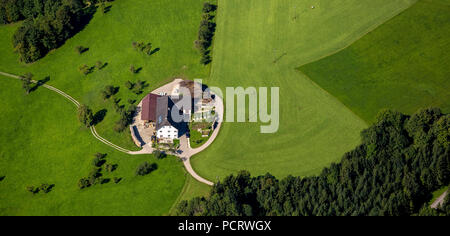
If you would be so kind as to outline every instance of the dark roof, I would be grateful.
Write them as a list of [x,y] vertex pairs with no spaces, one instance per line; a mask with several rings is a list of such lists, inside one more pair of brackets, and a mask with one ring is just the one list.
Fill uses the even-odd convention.
[[174,126],[169,118],[169,110],[172,104],[169,104],[169,96],[161,96],[153,94],[149,94],[143,99],[142,106],[141,120],[151,121],[156,123],[156,131],[165,126]]
[[162,127],[167,125],[171,125],[168,119],[169,101],[168,96],[162,96],[157,98],[156,114],[156,118],[155,123],[156,121],[156,130],[158,130]]
[[156,121],[156,114],[157,100],[160,96],[153,94],[149,93],[143,100],[142,105],[142,109],[141,118],[142,120],[151,121]]

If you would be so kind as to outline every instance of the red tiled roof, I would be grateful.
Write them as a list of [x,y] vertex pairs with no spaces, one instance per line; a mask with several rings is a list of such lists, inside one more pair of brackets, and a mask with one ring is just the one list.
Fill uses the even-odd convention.
[[156,115],[157,99],[159,96],[155,94],[152,94],[150,93],[143,99],[142,106],[141,120],[152,121],[156,121]]

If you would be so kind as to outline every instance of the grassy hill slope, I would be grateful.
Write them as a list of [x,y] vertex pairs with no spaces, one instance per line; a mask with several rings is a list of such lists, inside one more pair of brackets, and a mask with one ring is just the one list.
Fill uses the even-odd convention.
[[[120,105],[128,105],[127,99],[140,100],[150,91],[166,83],[175,77],[199,78],[206,77],[210,68],[200,65],[200,54],[195,50],[193,42],[196,38],[202,12],[202,0],[181,0],[165,1],[161,0],[143,1],[133,0],[121,1],[113,1],[110,11],[103,15],[99,10],[86,28],[69,40],[61,47],[51,52],[44,58],[35,63],[27,65],[18,62],[18,55],[13,52],[12,43],[12,36],[17,25],[0,26],[1,43],[0,48],[0,71],[21,74],[32,71],[36,79],[51,78],[48,83],[66,92],[81,102],[90,106],[96,112],[103,109],[107,110],[105,120],[97,126],[98,133],[116,144],[129,149],[137,149],[131,139],[130,132],[116,133],[113,129],[115,123],[121,117],[115,112],[111,101],[104,101],[100,93],[107,85],[120,86],[119,92],[115,97],[122,98]],[[124,83],[129,80],[135,82],[139,80],[146,81],[149,85],[143,94],[136,95],[125,88]],[[132,43],[140,41],[147,43],[152,43],[153,49],[160,49],[154,54],[149,56],[137,51],[133,48]],[[104,69],[95,71],[87,76],[82,75],[77,69],[82,65],[94,66],[98,60],[108,64]],[[88,47],[88,51],[79,56],[75,49],[78,46]],[[133,75],[129,69],[131,65],[141,69],[139,73]]]
[[359,133],[367,124],[336,99],[295,69],[299,65],[316,60],[352,43],[366,33],[410,6],[414,1],[371,1],[367,0],[331,1],[251,0],[247,1],[231,0],[219,1],[218,26],[216,35],[211,79],[207,80],[208,85],[217,86],[223,89],[228,86],[280,87],[280,130],[273,134],[259,134],[260,123],[225,123],[217,139],[212,146],[194,158],[193,165],[198,173],[212,180],[243,169],[249,170],[252,174],[257,175],[269,172],[279,177],[290,175],[309,175],[318,173],[323,167],[338,159],[346,152],[359,143]]
[[[101,143],[92,136],[89,130],[78,125],[75,106],[54,92],[41,88],[26,97],[18,81],[0,76],[0,87],[4,89],[0,96],[0,125],[0,176],[6,176],[4,180],[0,182],[0,215],[162,215],[167,213],[183,187],[185,180],[182,164],[173,157],[158,162],[152,155],[132,156],[118,152]],[[117,170],[109,174],[104,171],[105,177],[111,179],[110,183],[93,186],[87,189],[79,190],[77,184],[80,178],[87,177],[93,166],[93,155],[98,152],[107,153],[107,163],[118,164]],[[158,163],[158,170],[145,177],[135,177],[135,169],[144,161]],[[29,186],[38,186],[43,183],[55,184],[53,190],[47,194],[40,193],[35,196],[25,189]],[[116,184],[112,181],[113,176],[123,178],[120,183]]]
[[448,53],[450,46],[450,0],[422,0],[409,9],[394,18],[345,49],[336,54],[307,65],[301,66],[300,70],[310,77],[313,81],[336,97],[367,122],[372,122],[380,109],[391,108],[407,113],[411,113],[422,107],[431,106],[437,106],[442,108],[444,112],[450,112],[450,84],[449,80],[450,68],[450,57]]
[[[186,179],[182,164],[173,157],[158,162],[151,156],[131,156],[117,152],[94,138],[88,130],[81,127],[77,121],[75,107],[63,98],[48,90],[41,88],[27,96],[23,92],[20,82],[6,77],[0,77],[0,148],[0,176],[7,176],[0,184],[0,215],[166,215],[182,190]],[[150,91],[176,76],[192,78],[206,76],[210,68],[199,65],[200,56],[193,47],[201,17],[202,1],[184,0],[154,0],[150,1],[128,0],[113,1],[111,10],[105,14],[98,12],[84,30],[69,40],[60,48],[51,52],[44,58],[33,64],[25,65],[18,62],[18,55],[14,53],[11,42],[14,31],[20,24],[0,26],[0,71],[21,74],[32,72],[37,80],[50,76],[49,84],[66,92],[81,102],[87,104],[96,112],[102,109],[107,109],[106,117],[97,127],[99,134],[118,145],[131,149],[136,149],[128,130],[120,134],[113,131],[114,124],[119,118],[110,101],[103,101],[100,92],[108,84],[121,87],[116,97],[121,99],[121,105],[127,105],[127,99],[140,99]],[[119,164],[118,169],[105,177],[123,177],[123,182],[118,184],[110,183],[79,191],[77,184],[78,180],[88,175],[91,169],[93,156],[96,152],[108,153],[107,162]],[[143,161],[156,162],[160,168],[146,177],[135,177],[135,170]],[[123,87],[126,80],[136,81],[141,80],[147,81],[149,85],[143,94],[135,95]],[[150,56],[143,55],[132,48],[132,41],[151,42],[159,51]],[[36,186],[42,183],[56,184],[54,188],[48,195],[33,195],[25,190],[27,186]],[[109,63],[105,68],[84,76],[77,70],[80,65],[94,66],[97,61]],[[90,49],[81,55],[75,52],[75,47],[81,45]],[[131,64],[143,69],[134,76],[129,70]]]

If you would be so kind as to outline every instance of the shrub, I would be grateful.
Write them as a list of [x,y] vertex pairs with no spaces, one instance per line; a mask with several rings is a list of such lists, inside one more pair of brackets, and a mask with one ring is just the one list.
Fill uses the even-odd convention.
[[133,89],[134,85],[131,81],[126,81],[125,83],[125,87],[130,90]]
[[85,105],[81,105],[78,110],[78,115],[79,121],[87,127],[89,127],[93,124],[93,120],[94,120],[93,114],[91,109]]
[[102,61],[97,61],[96,63],[96,67],[99,71],[100,70],[104,67],[105,63],[101,62]]
[[151,55],[152,53],[152,45],[151,43],[137,42],[133,42],[133,44],[132,44],[134,49],[144,53],[148,55]]
[[100,158],[102,158],[102,159],[106,157],[108,155],[106,154],[101,153],[97,153],[93,156]]
[[22,88],[24,89],[26,94],[29,94],[31,92],[32,88],[32,82],[33,74],[29,73],[26,74],[20,77],[22,81]]
[[202,55],[202,57],[200,61],[200,63],[205,65],[209,64],[212,60],[210,55],[209,54],[206,54]]
[[53,187],[53,185],[48,185],[50,184],[43,183],[43,185],[42,183],[40,187],[39,185],[39,191],[46,193],[50,192]]
[[139,166],[138,167],[136,171],[136,175],[143,176],[147,175],[148,174],[157,169],[157,164],[155,163],[149,164],[148,162],[144,162]]
[[216,7],[214,4],[211,4],[207,2],[205,2],[203,6],[203,12],[205,13],[209,13],[215,11]]
[[80,55],[86,51],[88,50],[88,49],[82,46],[76,46],[75,51]]
[[122,132],[133,122],[133,118],[137,108],[137,106],[133,104],[129,106],[127,111],[123,111],[123,109],[124,108],[120,107],[120,113],[121,117],[119,121],[117,121],[115,126],[114,129],[117,132]]
[[99,157],[95,157],[93,161],[93,165],[96,167],[101,167],[105,162],[105,160],[103,158]]
[[120,114],[123,113],[124,106],[119,104],[120,103],[115,101],[113,105],[115,111]]
[[122,179],[123,178],[115,177],[114,176],[113,180],[115,184],[119,183]]
[[107,164],[106,163],[105,168],[106,171],[111,173],[112,172],[117,169],[117,164]]
[[153,154],[157,159],[162,159],[166,157],[167,155],[163,152],[159,150],[155,150],[154,149]]
[[27,191],[32,192],[30,193],[37,194],[39,192],[39,188],[37,188],[33,186],[29,186],[25,189],[27,189]]
[[90,184],[90,181],[88,179],[84,178],[83,178],[79,180],[78,182],[78,186],[81,190],[82,189],[92,186]]
[[115,87],[112,85],[108,85],[104,87],[106,88],[102,91],[102,96],[105,100],[108,99],[114,95],[119,91],[119,87]]
[[98,183],[101,183],[103,179],[101,178],[102,176],[101,172],[101,168],[95,168],[93,169],[92,169],[89,175],[88,180],[89,178],[89,183],[90,185],[94,185]]
[[89,67],[89,66],[85,64],[83,65],[78,68],[80,72],[81,73],[86,76],[87,75],[91,73],[92,71],[92,67]]
[[146,87],[146,85],[145,81],[138,80],[134,85],[132,91],[136,94],[138,95],[142,93],[144,88]]

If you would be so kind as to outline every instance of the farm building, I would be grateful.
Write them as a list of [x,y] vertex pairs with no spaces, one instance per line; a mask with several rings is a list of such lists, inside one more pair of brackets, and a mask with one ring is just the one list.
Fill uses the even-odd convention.
[[154,127],[155,133],[156,138],[161,139],[167,139],[172,140],[178,138],[178,130],[169,115],[173,103],[168,96],[164,96],[153,94],[148,94],[144,99],[142,103],[142,107],[141,120],[145,121],[149,126]]

